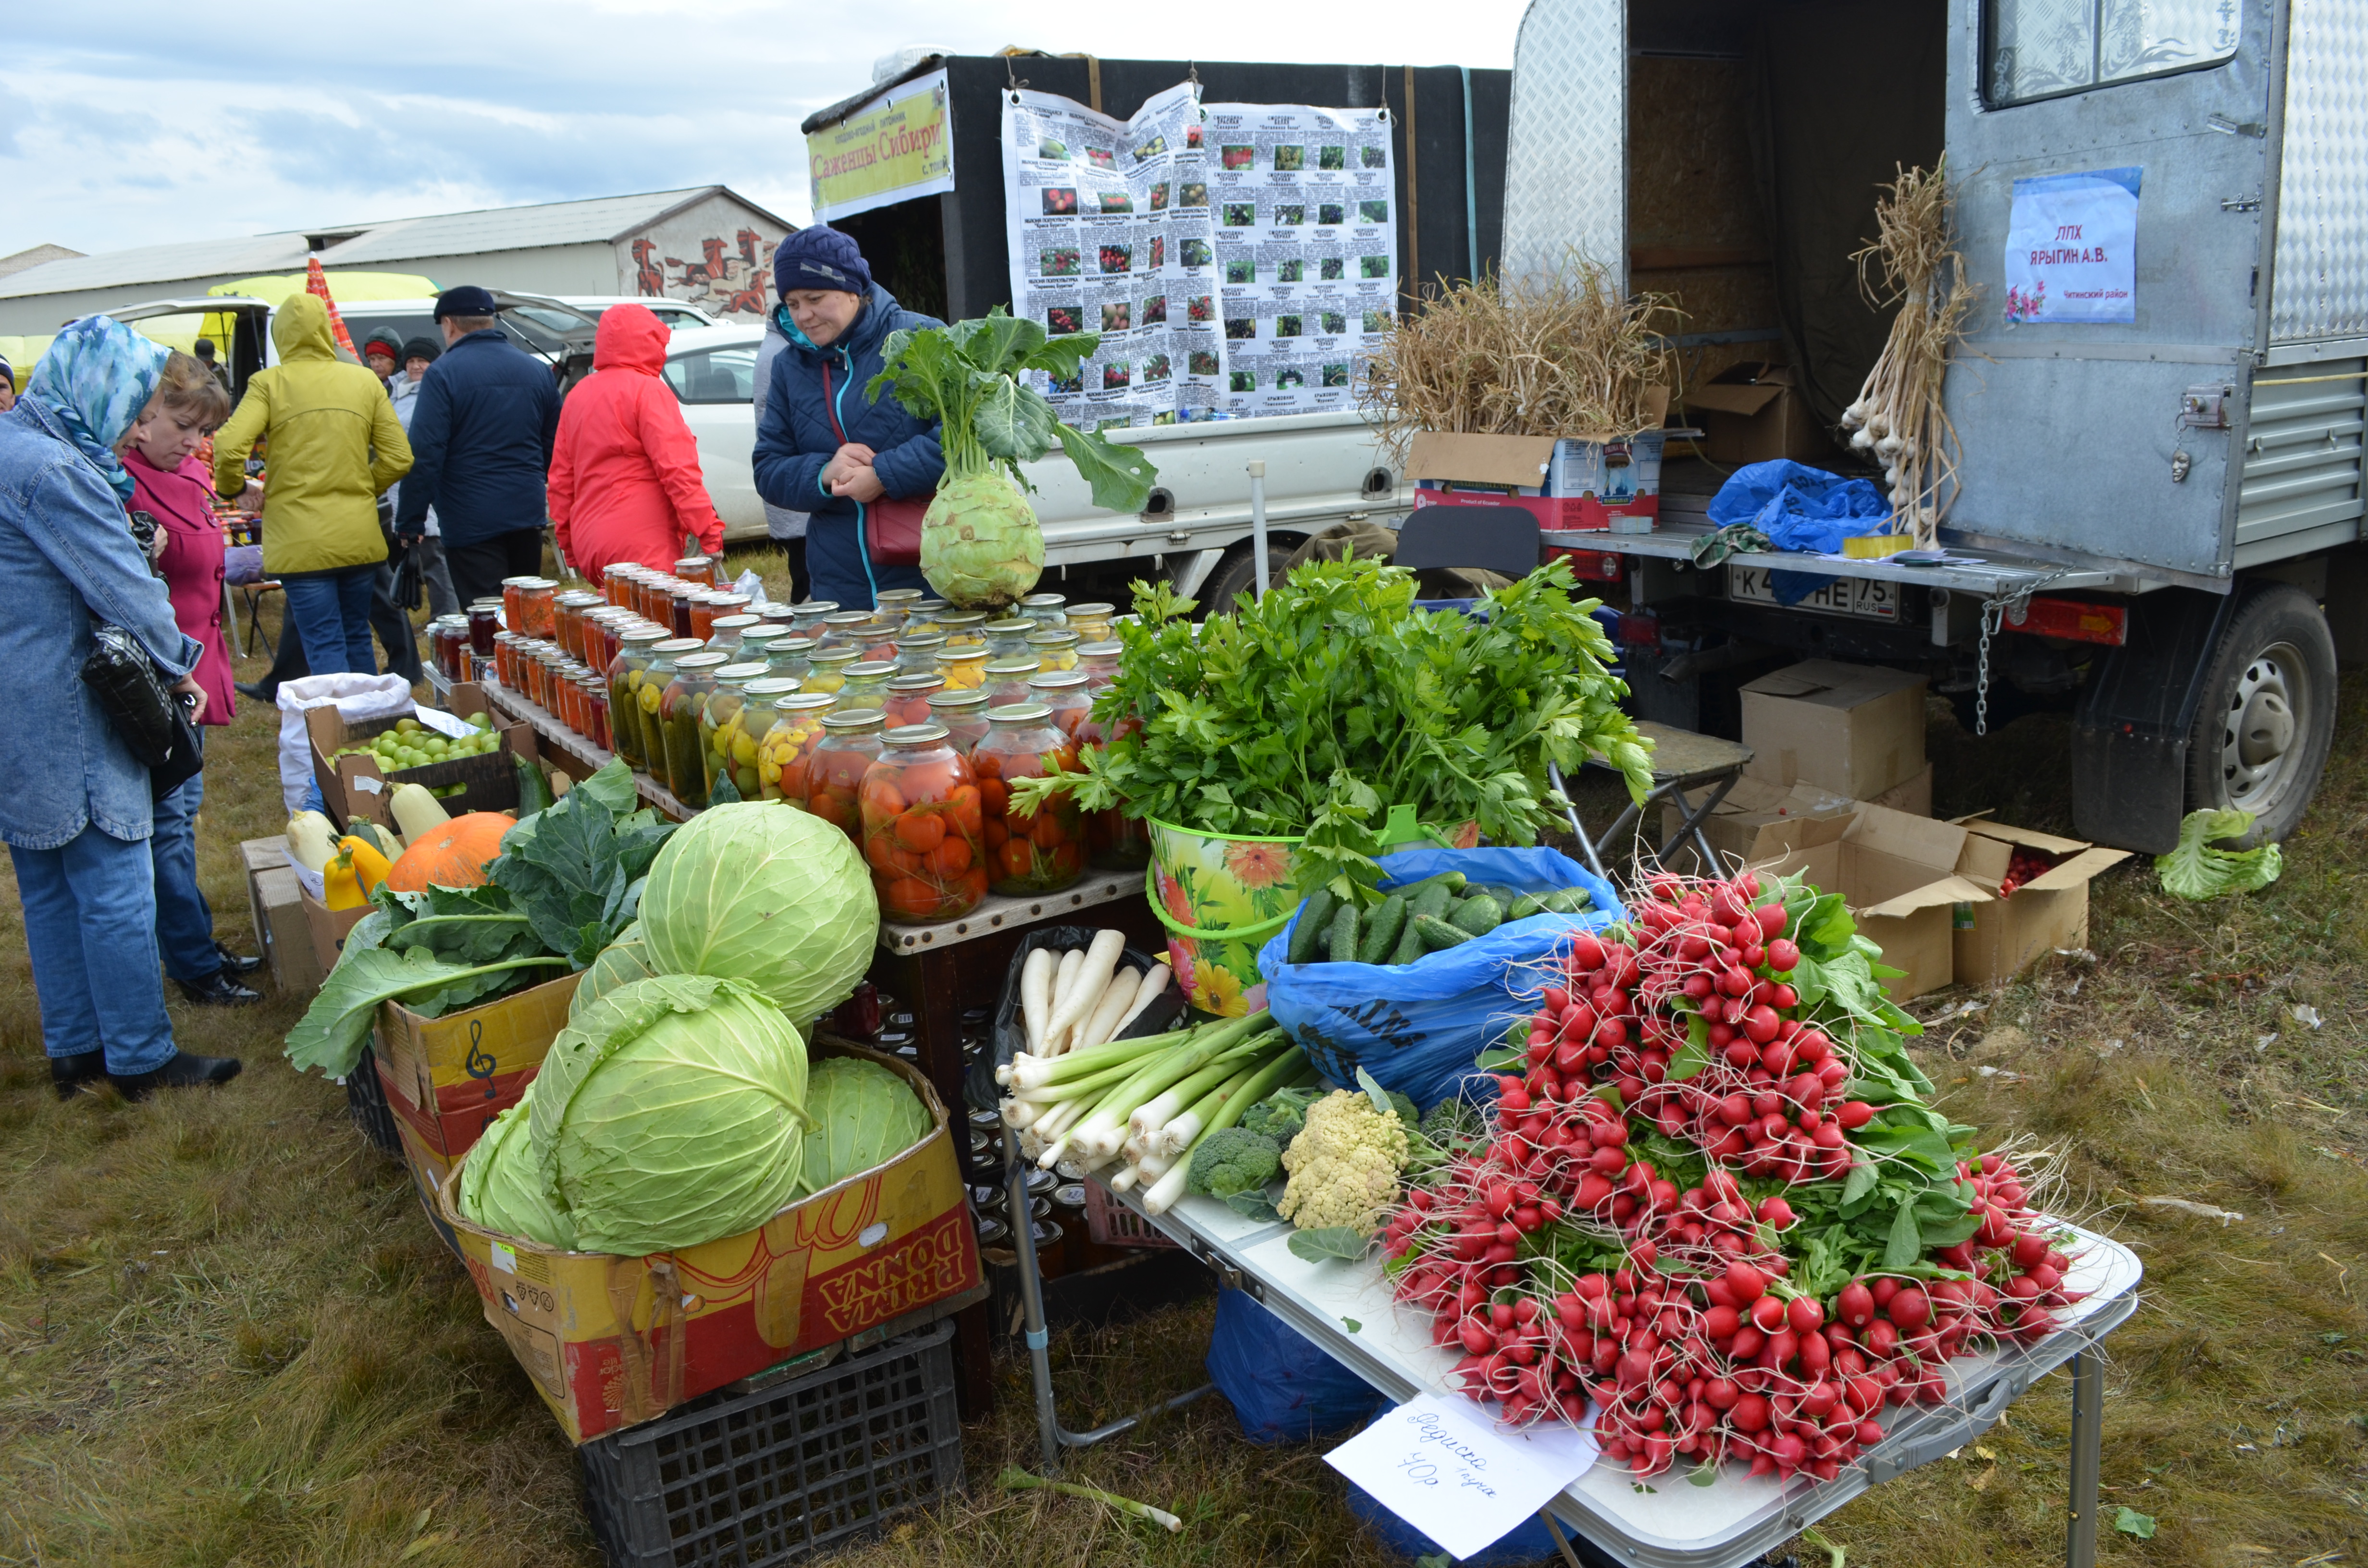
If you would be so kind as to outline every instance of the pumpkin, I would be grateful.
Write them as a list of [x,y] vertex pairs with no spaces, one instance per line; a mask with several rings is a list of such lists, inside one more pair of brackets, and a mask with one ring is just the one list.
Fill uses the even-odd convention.
[[469,887],[486,883],[486,865],[499,856],[502,835],[517,823],[505,813],[470,812],[416,838],[393,864],[383,883],[396,892],[416,892],[429,886]]

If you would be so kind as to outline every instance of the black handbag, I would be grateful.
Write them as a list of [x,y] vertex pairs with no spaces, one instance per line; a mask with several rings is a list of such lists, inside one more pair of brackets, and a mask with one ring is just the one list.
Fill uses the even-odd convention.
[[94,627],[92,650],[79,674],[134,757],[151,772],[152,798],[159,800],[201,771],[203,756],[185,702],[170,690],[136,639],[120,628],[102,623]]

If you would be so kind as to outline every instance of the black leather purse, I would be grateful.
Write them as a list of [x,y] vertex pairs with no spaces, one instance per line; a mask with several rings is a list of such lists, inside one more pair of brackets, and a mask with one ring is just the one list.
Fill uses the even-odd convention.
[[152,799],[161,799],[201,770],[202,759],[196,731],[184,700],[171,691],[137,640],[120,628],[102,623],[94,627],[93,648],[79,674],[135,758],[151,772]]

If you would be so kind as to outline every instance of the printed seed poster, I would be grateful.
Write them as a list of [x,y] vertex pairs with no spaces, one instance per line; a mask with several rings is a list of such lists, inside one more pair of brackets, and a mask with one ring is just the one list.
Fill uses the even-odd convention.
[[819,220],[827,221],[954,187],[951,151],[947,73],[941,70],[913,79],[807,137],[813,210]]
[[2015,180],[2004,256],[2007,323],[2123,324],[2134,322],[2135,241],[2142,168],[2127,167]]
[[1393,324],[1397,290],[1396,217],[1390,124],[1387,110],[1220,104],[1206,107],[1205,131],[1211,166],[1209,199],[1214,210],[1226,377],[1224,410],[1233,418],[1353,408],[1357,361]]
[[1101,342],[1073,383],[1039,382],[1063,421],[1082,429],[1169,424],[1212,417],[1224,393],[1223,342],[1216,324],[1214,250],[1197,85],[1187,83],[1156,95],[1125,122],[1054,95],[1015,89],[1004,93],[1002,122],[1008,234],[1015,314],[1032,315],[1054,335],[1098,331]]

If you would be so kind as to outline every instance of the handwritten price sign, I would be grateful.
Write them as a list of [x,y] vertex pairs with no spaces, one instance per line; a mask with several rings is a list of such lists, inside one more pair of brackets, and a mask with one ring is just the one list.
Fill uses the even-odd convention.
[[1328,1463],[1457,1559],[1474,1557],[1531,1516],[1587,1471],[1599,1450],[1591,1434],[1556,1426],[1519,1432],[1497,1428],[1486,1411],[1465,1400],[1424,1395],[1383,1415],[1326,1459]]

